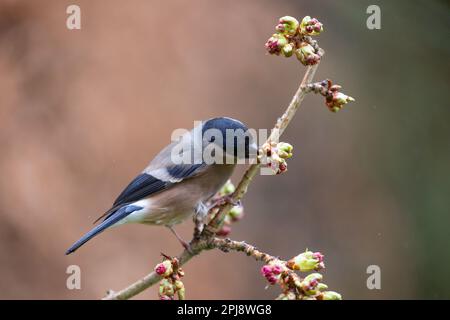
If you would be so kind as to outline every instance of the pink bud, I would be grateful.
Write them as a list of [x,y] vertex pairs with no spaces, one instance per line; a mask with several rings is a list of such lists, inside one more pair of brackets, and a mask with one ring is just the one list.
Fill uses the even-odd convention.
[[270,274],[266,276],[266,278],[270,284],[275,284],[277,281],[277,277],[276,277],[272,274]]
[[310,289],[311,289],[315,288],[318,284],[319,283],[317,279],[314,279],[310,281],[309,286],[310,284]]
[[312,18],[310,22],[310,24],[313,24],[314,25],[318,23],[319,22],[316,18]]
[[321,31],[321,25],[320,24],[316,24],[314,27],[314,31],[319,32]]
[[319,261],[319,262],[323,262],[324,258],[324,255],[319,252],[315,252],[314,254],[313,252],[313,257]]
[[162,263],[158,264],[155,268],[155,272],[159,275],[163,275],[166,271],[167,270],[164,264]]
[[272,272],[276,275],[279,275],[282,271],[282,267],[278,265],[274,265],[272,268]]
[[277,31],[281,32],[285,31],[285,27],[283,23],[284,22],[280,20],[280,24],[277,25],[276,28]]
[[265,276],[269,275],[272,271],[270,266],[268,265],[264,265],[261,269],[261,273]]
[[305,28],[308,33],[312,32],[313,31],[313,27],[312,26],[308,26]]
[[221,229],[216,233],[217,236],[224,237],[228,236],[231,232],[231,227],[227,225],[223,225]]

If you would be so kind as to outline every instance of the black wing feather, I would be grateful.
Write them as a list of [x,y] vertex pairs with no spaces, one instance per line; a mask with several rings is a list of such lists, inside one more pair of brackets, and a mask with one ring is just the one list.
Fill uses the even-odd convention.
[[[115,201],[113,205],[115,207],[122,204],[129,203],[140,200],[150,195],[166,189],[177,182],[163,181],[147,173],[142,173],[135,178],[122,192]],[[197,164],[195,165],[174,165],[167,168],[167,171],[170,177],[181,181],[192,176],[198,172],[200,167],[204,167],[204,164]]]
[[171,177],[178,179],[184,179],[189,177],[196,173],[199,168],[204,166],[205,164],[201,163],[203,164],[185,165],[174,165],[167,168],[167,171]]
[[113,204],[114,207],[123,204],[132,202],[137,201],[149,195],[160,191],[167,188],[171,184],[170,182],[162,181],[156,178],[149,174],[143,173],[135,178],[122,192],[117,198]]

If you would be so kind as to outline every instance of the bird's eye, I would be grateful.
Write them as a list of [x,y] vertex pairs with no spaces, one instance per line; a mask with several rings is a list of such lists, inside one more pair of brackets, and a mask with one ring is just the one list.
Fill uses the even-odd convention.
[[212,136],[209,141],[210,142],[214,142],[215,141],[215,137],[213,136]]

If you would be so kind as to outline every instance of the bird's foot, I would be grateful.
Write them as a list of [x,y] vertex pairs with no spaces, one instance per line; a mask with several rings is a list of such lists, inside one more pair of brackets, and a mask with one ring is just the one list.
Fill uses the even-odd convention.
[[182,245],[187,252],[189,252],[189,254],[194,255],[194,252],[190,244],[191,243],[183,242]]
[[225,195],[212,202],[210,208],[219,207],[228,204],[230,204],[234,206],[241,205],[241,200],[236,200],[230,195]]
[[193,254],[193,251],[191,245],[190,247],[190,243],[186,242],[176,231],[172,226],[167,226],[171,232],[172,232],[183,247],[183,248],[191,254]]

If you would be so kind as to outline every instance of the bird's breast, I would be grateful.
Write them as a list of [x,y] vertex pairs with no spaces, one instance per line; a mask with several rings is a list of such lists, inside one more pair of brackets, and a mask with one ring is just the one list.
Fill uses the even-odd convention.
[[193,214],[198,203],[207,201],[211,197],[216,194],[232,175],[235,165],[223,164],[225,165],[211,165],[199,175],[185,180],[159,193],[153,195],[146,199],[147,203],[147,209],[145,213],[141,215],[141,223],[161,225],[172,225],[180,223]]

